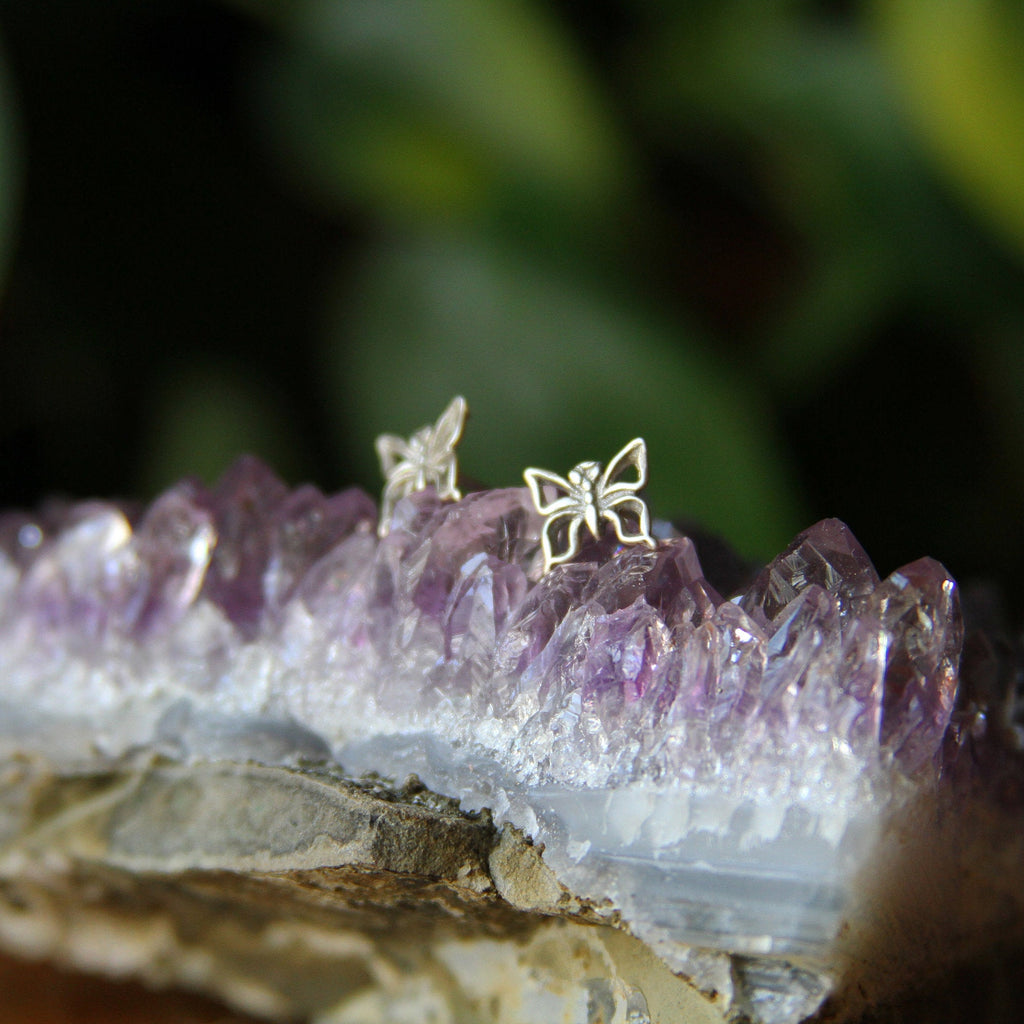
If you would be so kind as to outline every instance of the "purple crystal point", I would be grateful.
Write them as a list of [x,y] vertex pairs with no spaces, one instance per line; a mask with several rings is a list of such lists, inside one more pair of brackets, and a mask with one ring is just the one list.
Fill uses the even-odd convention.
[[611,774],[624,778],[633,774],[650,711],[650,692],[658,678],[660,665],[670,645],[670,635],[658,615],[641,600],[634,605],[601,617],[595,622],[585,656],[577,665],[577,688],[562,705],[579,706],[579,722],[576,758],[596,766],[603,763]]
[[746,723],[759,705],[764,662],[765,635],[737,605],[726,602],[696,629],[678,623],[672,631],[670,646],[659,663],[655,681],[650,693],[651,723],[656,729],[686,723],[700,723],[701,728],[713,731],[731,744],[746,728]]
[[[817,584],[811,584],[785,606],[772,623],[772,634],[767,645],[767,657],[762,686],[762,701],[759,714],[780,744],[787,743],[801,719],[818,732],[829,727],[830,691],[834,690],[834,681],[829,670],[836,664],[841,640],[837,603],[832,594]],[[825,673],[815,671],[825,666]]]
[[830,719],[829,727],[836,744],[842,744],[855,756],[868,763],[873,760],[879,745],[887,654],[887,637],[879,621],[872,616],[866,615],[855,620],[845,633],[842,652],[835,679],[835,701]]
[[256,634],[264,603],[263,578],[269,561],[271,544],[267,524],[276,507],[287,497],[288,489],[259,459],[246,455],[236,461],[223,475],[213,490],[212,499],[218,540],[206,578],[204,595],[221,607],[225,614],[245,636],[251,638]]
[[500,676],[517,677],[538,659],[571,608],[579,603],[582,592],[593,575],[594,565],[583,563],[560,566],[545,576],[528,592],[511,617],[497,645],[495,657],[495,671]]
[[408,676],[425,672],[432,683],[422,695],[427,702],[442,698],[446,686],[451,693],[478,691],[491,679],[497,642],[512,609],[520,603],[528,586],[524,567],[538,545],[539,518],[532,509],[526,488],[471,493],[461,501],[440,503],[431,488],[398,502],[389,534],[379,543],[371,597],[373,644],[384,664],[391,666],[391,677],[385,685],[390,703],[408,701]]
[[335,652],[334,659],[343,664],[347,658],[360,658],[372,648],[374,618],[381,614],[379,610],[370,609],[374,587],[377,540],[375,530],[365,531],[357,528],[313,565],[294,589],[294,599],[286,608],[292,619],[298,618],[303,624],[303,628],[313,630]]
[[465,692],[478,691],[490,681],[496,644],[512,609],[519,605],[527,590],[527,579],[521,568],[490,555],[482,554],[464,564],[461,580],[454,589],[447,603],[443,621],[445,665],[450,682]]
[[718,607],[714,615],[713,626],[718,642],[718,668],[716,688],[710,714],[722,735],[731,734],[754,714],[758,705],[766,660],[766,637],[759,627],[735,604],[727,602]]
[[160,496],[147,511],[136,529],[134,543],[145,579],[133,618],[135,628],[142,635],[168,627],[179,621],[200,593],[217,539],[209,493],[197,482],[184,481]]
[[958,663],[964,633],[956,583],[942,565],[931,558],[923,558],[897,570],[878,586],[870,602],[884,629],[892,636],[885,678],[881,738],[908,772],[916,771],[935,756],[950,720],[956,693]]
[[604,715],[621,715],[624,708],[641,700],[652,683],[655,667],[669,645],[669,633],[656,613],[642,602],[601,617],[597,622],[591,635],[585,659],[580,663],[580,686],[584,707],[601,708]]
[[[415,542],[408,546],[401,555],[402,588],[412,595],[412,600],[419,611],[437,620],[443,615],[456,581],[469,561],[482,553],[503,562],[524,563],[527,555],[537,544],[537,516],[530,505],[528,490],[516,489],[475,492],[458,502],[439,504],[429,491],[425,498],[406,499],[410,504],[418,499],[433,506],[433,513],[423,526]],[[396,522],[400,522],[400,512],[396,510]]]
[[837,519],[827,519],[819,522],[797,536],[790,546],[764,569],[740,601],[741,607],[763,626],[775,619],[781,610],[807,587],[814,584],[837,596],[840,615],[845,619],[858,611],[861,604],[873,591],[879,581],[879,576],[864,550],[846,525]]
[[645,596],[648,604],[657,610],[667,625],[683,622],[698,626],[712,615],[717,607],[722,604],[722,598],[705,578],[693,542],[688,538],[684,537],[661,545],[654,564],[646,580]]
[[19,597],[31,611],[41,635],[53,631],[63,631],[68,645],[92,644],[95,654],[101,653],[95,646],[111,627],[120,624],[137,591],[138,572],[131,544],[131,528],[124,514],[116,507],[98,502],[88,502],[75,507],[51,543],[45,544],[27,569]]
[[263,580],[263,592],[267,609],[277,612],[290,600],[311,568],[357,529],[366,532],[375,527],[376,505],[364,492],[355,487],[326,498],[316,487],[307,484],[296,489],[274,507],[268,524],[269,540],[267,564]]
[[657,552],[645,548],[621,546],[617,549],[612,549],[606,560],[593,566],[590,580],[581,597],[583,601],[594,601],[608,614],[630,606],[646,592],[649,577],[657,562]]
[[664,719],[671,724],[701,722],[711,722],[717,700],[719,671],[718,658],[718,632],[708,624],[688,634],[675,633],[673,637],[675,644],[662,660],[652,692],[657,704],[664,708]]

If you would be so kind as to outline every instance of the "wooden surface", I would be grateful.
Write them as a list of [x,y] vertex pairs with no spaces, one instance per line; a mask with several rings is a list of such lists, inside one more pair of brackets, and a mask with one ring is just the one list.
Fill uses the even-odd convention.
[[0,955],[0,1024],[144,1024],[256,1024],[256,1019],[237,1014],[217,1002],[194,994],[178,992],[156,992],[134,982],[118,982],[58,969],[46,964],[31,963]]

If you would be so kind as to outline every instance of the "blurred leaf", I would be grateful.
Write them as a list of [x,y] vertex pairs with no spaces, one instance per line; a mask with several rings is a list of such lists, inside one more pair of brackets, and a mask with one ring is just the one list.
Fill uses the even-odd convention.
[[645,436],[650,454],[649,500],[656,515],[684,514],[701,520],[751,553],[769,554],[790,538],[799,521],[788,474],[765,410],[753,392],[701,352],[695,337],[658,325],[561,271],[473,240],[431,239],[395,244],[376,251],[357,275],[354,289],[339,296],[330,357],[346,435],[355,441],[368,479],[378,479],[371,442],[380,431],[406,433],[434,419],[456,392],[467,396],[472,414],[460,452],[464,473],[491,486],[521,485],[523,468],[532,465],[563,473],[583,459],[606,460],[634,436]]
[[900,296],[912,291],[927,301],[957,303],[974,286],[964,276],[968,243],[954,224],[900,114],[897,97],[873,40],[853,25],[826,24],[799,5],[752,5],[744,0],[724,0],[721,4],[700,9],[699,17],[680,16],[648,41],[638,88],[648,118],[669,147],[675,139],[726,139],[750,161],[750,175],[760,194],[753,202],[770,204],[799,235],[808,251],[784,307],[759,340],[764,372],[782,393],[799,398],[809,385],[841,367],[867,341]]
[[342,205],[367,204],[389,219],[477,216],[511,201],[528,216],[534,200],[580,212],[613,198],[625,179],[622,152],[597,93],[568,38],[540,5],[504,0],[305,0],[288,6],[286,41],[268,66],[262,92],[285,164],[328,200]]
[[2,48],[0,46],[0,286],[1,288],[11,251],[20,195],[20,156],[18,148],[13,98]]
[[1024,62],[1024,8],[1018,0],[961,0],[937,3],[932,0],[876,0],[878,35],[897,73],[912,120],[930,146],[944,171],[953,178],[998,234],[1012,242],[1024,253]]

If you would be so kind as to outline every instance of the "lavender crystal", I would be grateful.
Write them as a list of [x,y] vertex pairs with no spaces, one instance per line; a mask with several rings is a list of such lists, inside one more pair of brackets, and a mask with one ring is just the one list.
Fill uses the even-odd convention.
[[[231,756],[222,729],[215,748],[180,722],[287,723],[299,750],[326,749],[349,770],[415,771],[434,787],[512,822],[543,842],[558,876],[585,896],[612,900],[639,933],[655,942],[753,952],[816,952],[834,937],[860,852],[873,836],[897,779],[934,780],[954,701],[962,633],[955,583],[940,563],[923,558],[881,579],[846,525],[829,519],[802,533],[743,593],[723,596],[705,579],[697,548],[687,536],[670,536],[654,550],[618,547],[606,538],[541,577],[540,522],[525,489],[484,491],[444,504],[429,489],[398,502],[388,536],[377,539],[374,504],[358,490],[327,497],[308,485],[292,492],[257,460],[243,459],[211,490],[186,480],[161,496],[141,516],[97,501],[0,520],[0,754],[32,747],[67,767],[149,746],[184,756]],[[278,744],[254,756],[285,758]]]

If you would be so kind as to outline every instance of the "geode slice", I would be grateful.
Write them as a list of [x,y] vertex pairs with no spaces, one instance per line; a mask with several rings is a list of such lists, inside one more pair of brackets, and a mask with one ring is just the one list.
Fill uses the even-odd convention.
[[[484,491],[444,504],[429,490],[399,502],[387,537],[377,539],[374,503],[358,490],[327,497],[308,485],[291,492],[259,462],[244,458],[211,491],[187,480],[139,513],[96,501],[0,518],[0,770],[7,764],[7,795],[0,807],[0,887],[69,905],[85,863],[94,886],[217,930],[191,903],[200,889],[237,913],[266,912],[268,877],[309,910],[324,933],[382,935],[379,923],[412,912],[419,951],[465,941],[523,944],[537,914],[618,927],[699,992],[715,1015],[778,1022],[804,1019],[831,997],[834,1014],[906,989],[916,979],[985,947],[997,920],[1010,941],[1020,937],[1023,844],[1004,795],[1021,775],[1012,748],[978,706],[956,708],[963,631],[956,584],[939,562],[922,558],[881,579],[847,526],[829,519],[806,530],[740,593],[726,596],[704,574],[695,542],[660,523],[656,550],[618,547],[606,539],[542,577],[538,519],[525,489]],[[666,981],[627,982],[602,945],[603,969],[575,977],[569,1020],[655,1020]],[[344,986],[328,986],[339,1020],[388,1019],[419,981],[389,1003],[381,977],[414,970],[398,935],[370,945]],[[155,970],[155,961],[188,957],[178,947],[131,966],[144,976],[203,984],[262,1012],[320,1014],[328,1004],[289,1003],[286,984],[265,1004],[246,996],[266,983],[266,956],[236,954],[229,970]],[[89,963],[78,940],[46,939],[41,919],[0,895],[0,943]],[[426,820],[390,787],[376,810],[352,794],[370,774],[399,782],[410,776],[461,805]],[[456,978],[446,1013],[455,1020],[475,998],[503,1020],[542,1019],[555,1003],[523,1009]],[[433,933],[410,908],[433,898],[444,920],[479,921],[465,932]],[[543,899],[516,888],[517,866],[543,853]],[[416,880],[377,898],[354,877]],[[948,937],[926,932],[942,915],[959,914]],[[966,864],[1002,862],[998,881]],[[454,979],[468,954],[457,952],[442,972]],[[424,1006],[449,999],[432,980]],[[937,949],[905,938],[921,926]]]

